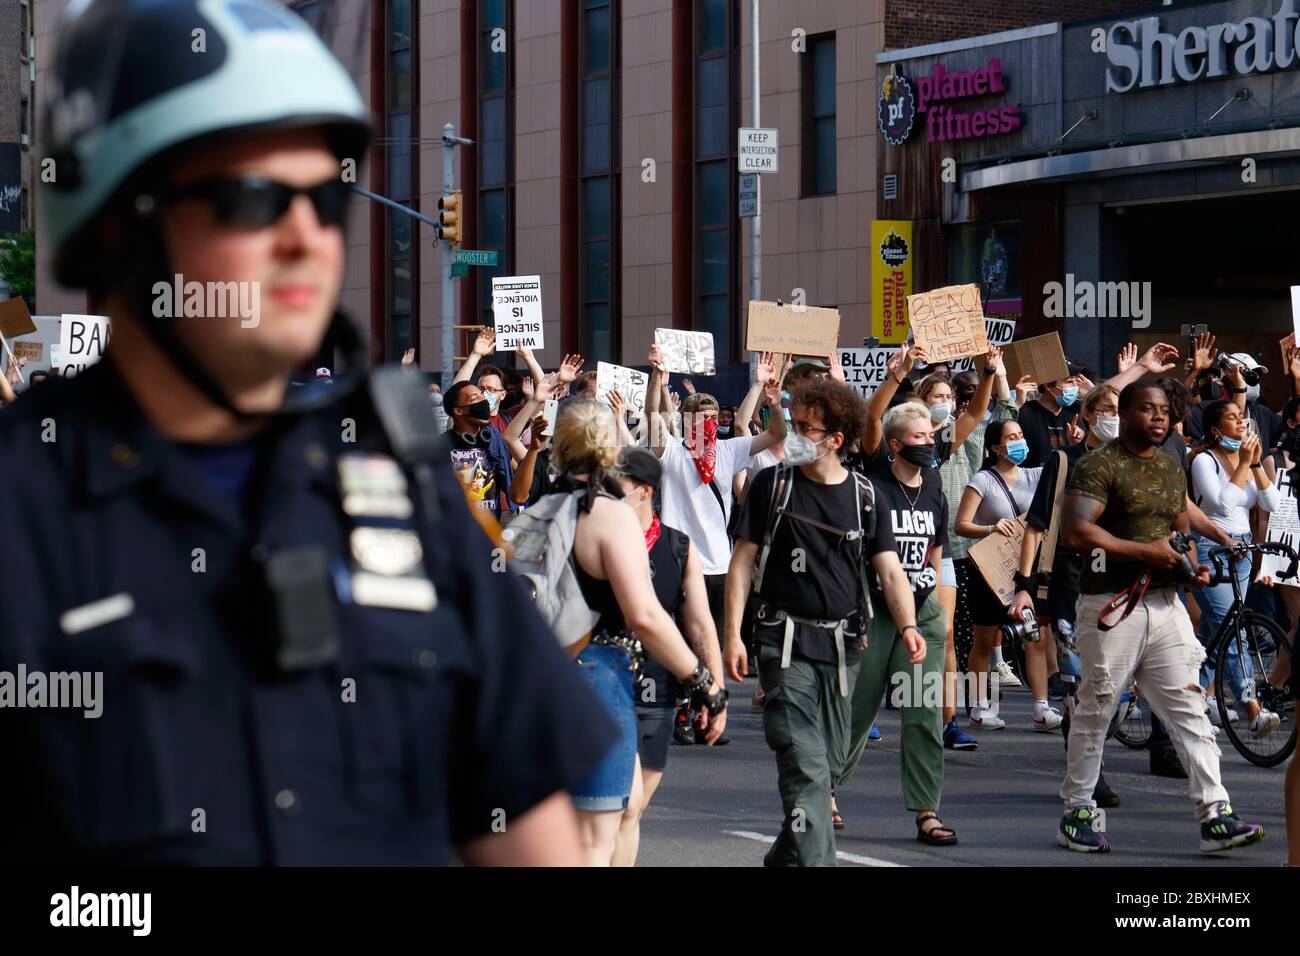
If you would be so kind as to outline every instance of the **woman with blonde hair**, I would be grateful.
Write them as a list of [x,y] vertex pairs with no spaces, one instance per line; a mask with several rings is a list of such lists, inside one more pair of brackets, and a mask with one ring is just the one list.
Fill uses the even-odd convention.
[[706,742],[714,742],[725,727],[726,690],[689,648],[679,630],[656,596],[652,583],[644,531],[634,510],[624,503],[618,480],[619,443],[615,421],[608,410],[593,401],[570,402],[559,415],[552,446],[552,461],[580,502],[572,555],[579,586],[590,608],[600,616],[589,641],[579,642],[576,662],[620,728],[620,741],[600,765],[572,794],[590,865],[610,866],[621,820],[640,775],[637,771],[637,722],[634,697],[634,656],[642,646],[682,683],[684,693],[694,697],[701,710],[700,727],[707,730]]

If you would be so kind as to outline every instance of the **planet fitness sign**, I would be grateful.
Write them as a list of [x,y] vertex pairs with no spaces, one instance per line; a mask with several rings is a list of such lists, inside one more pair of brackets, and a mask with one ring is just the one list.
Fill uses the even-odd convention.
[[1300,60],[1300,16],[1296,9],[1296,0],[1282,0],[1280,7],[1270,19],[1252,16],[1235,23],[1229,22],[1203,27],[1190,25],[1176,35],[1162,32],[1159,18],[1154,16],[1113,23],[1108,33],[1106,47],[1109,64],[1106,75],[1106,92],[1125,93],[1137,88],[1153,88],[1206,79],[1224,78],[1233,75],[1246,76],[1294,68]]
[[[1019,105],[1006,105],[967,112],[953,107],[957,101],[1003,93],[1008,89],[1001,59],[995,57],[982,69],[951,73],[941,64],[936,64],[930,74],[916,78],[915,112],[925,114],[928,142],[941,142],[980,138],[1013,132],[1021,127],[1022,117]],[[913,109],[911,88],[903,77],[890,75],[885,78],[879,111],[882,132],[891,144],[900,145],[911,130]]]

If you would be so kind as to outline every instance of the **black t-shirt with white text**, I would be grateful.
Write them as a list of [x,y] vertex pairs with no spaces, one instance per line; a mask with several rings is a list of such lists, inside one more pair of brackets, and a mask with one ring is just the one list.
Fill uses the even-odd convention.
[[[855,511],[860,500],[864,510],[861,523],[870,531],[870,492],[865,482],[851,474],[838,485],[823,485],[805,476],[799,468],[794,468],[790,500],[776,528],[759,595],[767,604],[802,617],[830,620],[848,619],[859,608],[858,545],[833,532],[791,517],[798,514],[844,532],[856,530],[860,524]],[[744,503],[737,528],[738,536],[762,546],[767,528],[777,467],[769,467],[756,474]],[[832,662],[837,659],[830,631],[800,626],[797,642],[801,655],[813,660]],[[778,643],[783,628],[757,626],[754,634],[760,643]],[[857,639],[846,636],[846,659],[851,663],[858,658]],[[854,488],[861,481],[861,496]]]
[[[892,549],[897,553],[911,583],[918,611],[939,583],[932,568],[930,553],[936,545],[946,551],[948,546],[948,505],[937,470],[924,468],[920,473],[923,480],[918,488],[904,488],[891,471],[876,474],[871,479],[875,494],[875,533],[867,542],[867,553],[872,556]],[[877,579],[873,573],[873,593],[883,607],[883,593]]]

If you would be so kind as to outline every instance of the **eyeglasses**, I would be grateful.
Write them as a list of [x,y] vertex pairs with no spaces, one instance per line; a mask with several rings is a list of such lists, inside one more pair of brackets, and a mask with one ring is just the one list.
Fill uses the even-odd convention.
[[827,429],[809,425],[803,422],[792,422],[792,428],[795,433],[800,435],[807,436],[811,433],[819,433],[823,435],[829,434]]
[[277,222],[288,210],[293,200],[300,194],[309,197],[321,226],[338,226],[344,223],[352,187],[340,179],[332,178],[314,186],[297,187],[259,176],[247,176],[204,180],[167,189],[161,198],[167,203],[188,199],[196,199],[210,203],[218,224],[251,228],[264,228]]
[[507,390],[499,387],[486,387],[480,386],[480,391],[498,394],[505,395]]

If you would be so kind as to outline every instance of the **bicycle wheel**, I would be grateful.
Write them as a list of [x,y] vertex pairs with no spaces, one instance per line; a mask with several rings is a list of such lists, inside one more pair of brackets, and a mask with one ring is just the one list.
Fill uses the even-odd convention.
[[1114,737],[1127,747],[1138,750],[1145,749],[1150,739],[1152,732],[1149,713],[1140,697],[1134,696],[1127,703],[1125,712],[1115,729]]
[[[1226,636],[1218,649],[1215,678],[1216,694],[1224,731],[1236,750],[1251,763],[1266,767],[1277,766],[1290,756],[1296,746],[1296,722],[1294,709],[1288,709],[1289,697],[1285,690],[1274,686],[1268,681],[1280,662],[1285,666],[1291,656],[1291,649],[1285,633],[1273,620],[1256,615],[1244,617],[1244,631]],[[1236,701],[1241,712],[1239,722],[1229,721],[1227,712],[1229,699],[1239,696],[1237,690],[1226,685],[1226,667],[1229,647],[1234,644],[1242,645],[1240,652],[1250,660],[1255,698],[1263,707],[1279,716],[1282,720],[1275,729],[1257,738],[1251,731],[1241,701]]]

